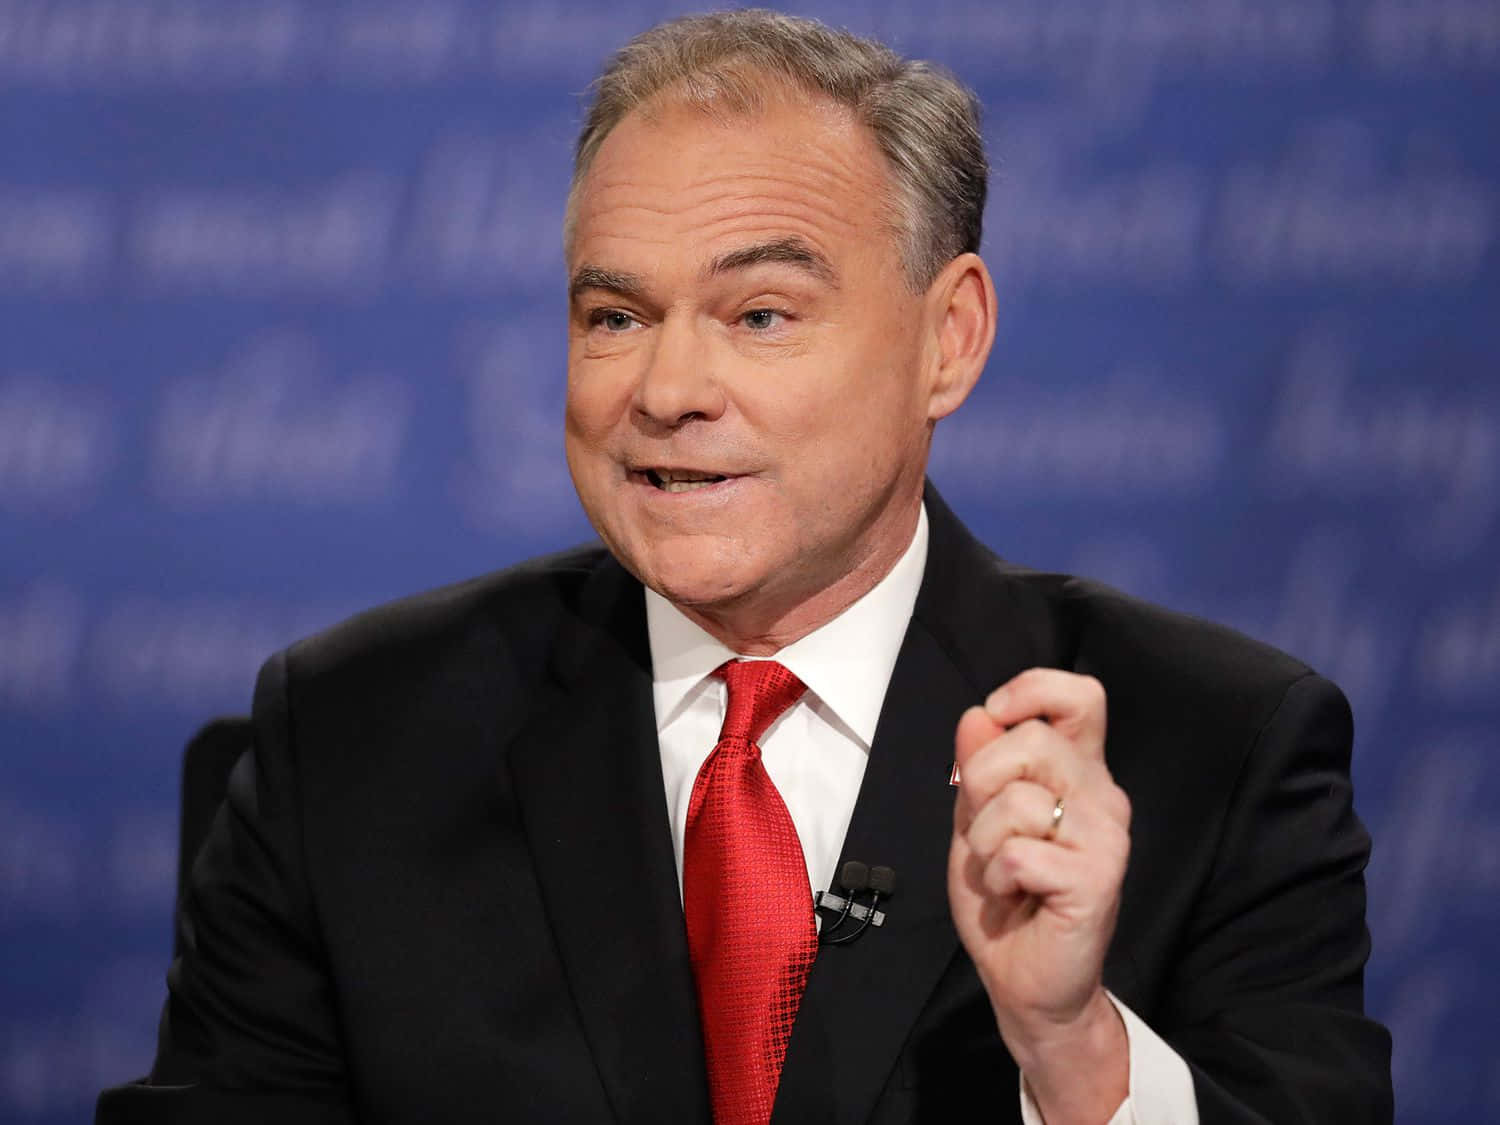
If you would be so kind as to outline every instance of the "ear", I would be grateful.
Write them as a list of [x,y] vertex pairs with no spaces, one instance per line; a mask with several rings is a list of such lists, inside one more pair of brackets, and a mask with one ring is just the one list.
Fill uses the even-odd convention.
[[935,352],[928,395],[928,419],[933,421],[949,415],[963,403],[981,375],[995,337],[997,301],[994,285],[986,266],[976,253],[963,253],[948,263],[929,287],[926,295],[927,313]]

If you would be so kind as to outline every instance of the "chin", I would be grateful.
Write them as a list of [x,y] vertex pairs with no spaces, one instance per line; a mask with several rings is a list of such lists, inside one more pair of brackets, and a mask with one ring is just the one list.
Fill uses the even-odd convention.
[[755,570],[740,544],[712,540],[708,542],[669,542],[643,552],[637,557],[643,565],[633,569],[644,582],[676,605],[703,609],[732,604],[752,593],[760,584],[756,579]]

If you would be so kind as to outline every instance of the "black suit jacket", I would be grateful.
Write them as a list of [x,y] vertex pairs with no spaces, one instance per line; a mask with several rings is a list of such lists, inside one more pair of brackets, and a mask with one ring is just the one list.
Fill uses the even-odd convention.
[[[703,1122],[711,1116],[657,745],[641,586],[599,548],[572,552],[370,612],[272,658],[256,685],[253,752],[242,758],[179,913],[182,955],[173,965],[152,1083],[105,1092],[100,1122]],[[947,782],[958,714],[1019,671],[1040,664],[1095,674],[1109,692],[1108,765],[1133,802],[1132,853],[1104,982],[1189,1060],[1203,1122],[1347,1123],[1390,1120],[1389,1036],[1362,1014],[1366,835],[1351,807],[1349,710],[1337,689],[1288,657],[1225,629],[1162,611],[1098,586],[1006,565],[977,543],[929,489],[930,548],[925,577],[886,698],[842,857],[894,866],[900,879],[886,925],[851,944],[821,948],[799,1012],[776,1103],[776,1122],[941,1122],[978,1109],[989,1121],[1018,1121],[1017,1075],[950,920],[944,881],[954,795]]]

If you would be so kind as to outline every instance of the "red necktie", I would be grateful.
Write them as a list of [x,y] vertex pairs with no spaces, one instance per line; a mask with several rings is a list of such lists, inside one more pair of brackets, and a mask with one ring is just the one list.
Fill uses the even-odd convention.
[[684,849],[684,901],[689,947],[697,985],[715,1125],[765,1125],[769,1120],[788,1043],[817,943],[807,868],[791,816],[764,768],[756,740],[806,689],[783,665],[769,661],[728,662],[715,671],[728,685],[728,702],[720,740],[697,774],[687,816]]

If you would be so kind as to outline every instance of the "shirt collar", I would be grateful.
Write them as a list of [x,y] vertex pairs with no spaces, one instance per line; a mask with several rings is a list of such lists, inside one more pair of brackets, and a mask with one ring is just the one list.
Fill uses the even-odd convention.
[[[927,555],[928,523],[923,505],[911,543],[889,573],[878,584],[832,620],[776,653],[774,658],[791,670],[824,705],[861,740],[866,750],[871,746],[888,683],[921,585]],[[653,690],[658,732],[674,720],[696,687],[722,663],[739,657],[652,589],[645,588],[647,623],[653,666]]]

